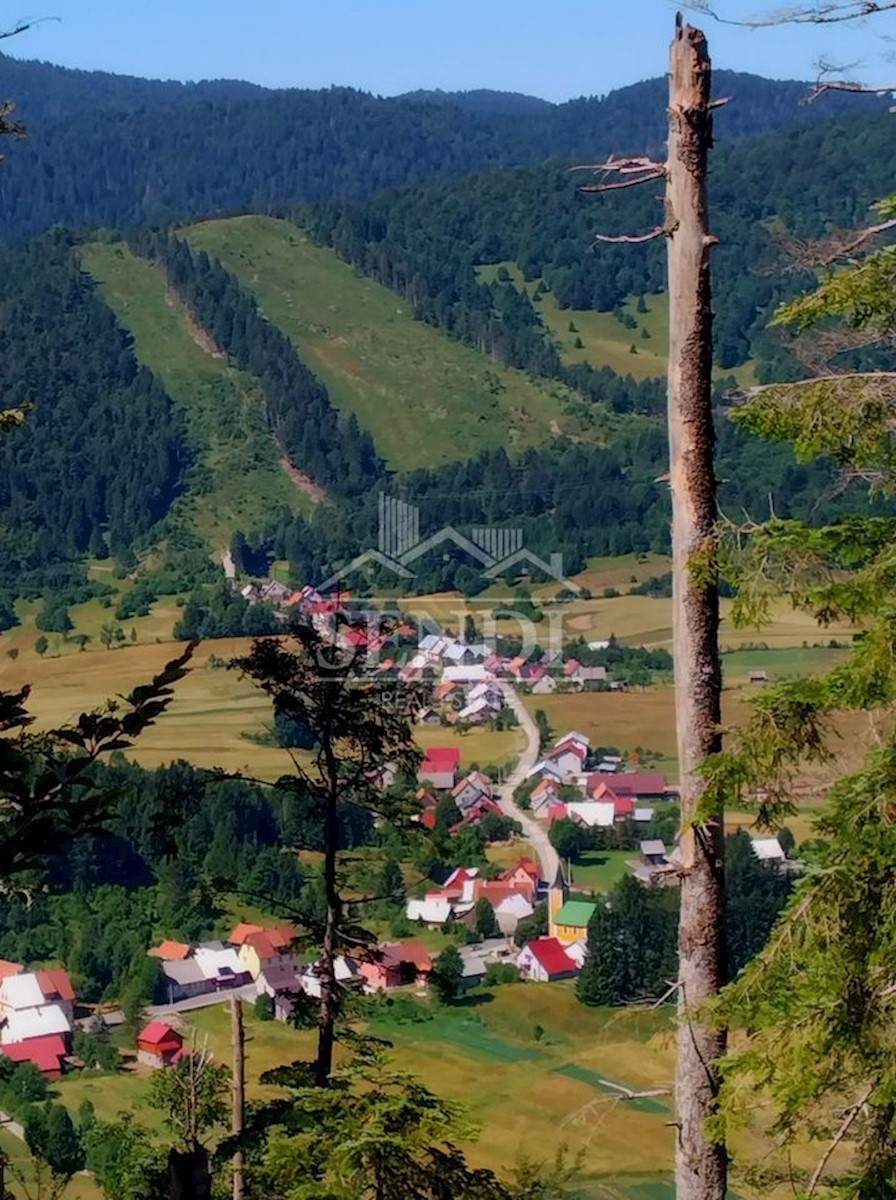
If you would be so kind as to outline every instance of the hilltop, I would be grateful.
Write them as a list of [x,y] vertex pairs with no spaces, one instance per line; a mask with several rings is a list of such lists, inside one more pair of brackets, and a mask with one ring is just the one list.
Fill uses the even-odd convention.
[[[60,224],[79,229],[179,222],[235,212],[267,211],[303,200],[362,198],[388,186],[459,177],[479,169],[538,162],[553,156],[587,162],[612,151],[630,153],[660,148],[664,141],[665,81],[657,78],[614,92],[555,105],[512,100],[492,92],[379,98],[350,88],[269,90],[237,81],[213,81],[190,84],[151,81],[0,57],[3,93],[17,103],[17,116],[29,128],[30,138],[10,147],[0,178],[0,242],[17,242]],[[886,100],[844,95],[810,107],[798,105],[807,84],[764,80],[757,76],[717,71],[714,80],[719,93],[736,97],[717,117],[717,136],[723,141],[814,123],[844,112],[886,110]]]

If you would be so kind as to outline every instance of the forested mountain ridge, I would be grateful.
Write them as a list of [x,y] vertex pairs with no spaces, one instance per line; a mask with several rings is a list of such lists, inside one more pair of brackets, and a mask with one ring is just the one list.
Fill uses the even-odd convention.
[[[364,197],[385,187],[463,175],[482,168],[537,162],[551,156],[591,159],[612,151],[627,153],[658,148],[664,139],[665,81],[656,79],[606,95],[539,107],[496,99],[496,92],[462,96],[378,98],[349,88],[268,90],[231,80],[188,85],[133,79],[0,57],[0,95],[16,100],[18,117],[28,126],[31,138],[9,148],[9,160],[0,175],[0,241],[24,240],[58,224],[79,229],[179,222],[219,213],[271,210],[298,200]],[[807,86],[718,71],[715,89],[737,100],[719,111],[717,131],[720,140],[754,135],[769,129],[812,123],[841,111],[885,109],[885,100],[845,95],[808,108],[797,103]]]
[[[509,455],[500,443],[454,462],[416,471],[385,469],[367,432],[354,426],[303,361],[302,336],[292,341],[261,315],[254,290],[198,249],[189,255],[182,240],[139,237],[134,244],[147,257],[146,272],[160,272],[155,304],[183,325],[184,341],[202,333],[202,358],[222,371],[214,379],[185,359],[174,402],[143,366],[171,357],[173,342],[163,330],[146,360],[137,358],[127,330],[140,316],[142,276],[125,264],[119,279],[118,325],[89,277],[77,269],[78,248],[57,236],[1,255],[10,297],[5,307],[4,366],[8,373],[35,357],[36,411],[25,428],[6,439],[4,471],[9,486],[0,499],[3,546],[0,586],[13,594],[47,595],[52,614],[85,595],[81,556],[112,554],[119,568],[131,570],[144,554],[142,606],[163,590],[181,591],[207,581],[228,525],[202,518],[203,508],[220,502],[214,445],[205,434],[216,410],[229,421],[236,401],[227,387],[239,386],[283,456],[327,494],[316,508],[293,502],[267,482],[277,463],[246,446],[244,485],[223,517],[244,549],[240,560],[261,569],[272,555],[289,561],[295,578],[321,581],[377,540],[378,492],[400,496],[420,509],[421,528],[436,530],[447,521],[460,528],[510,522],[524,529],[527,547],[546,558],[559,551],[570,573],[583,568],[589,555],[667,548],[669,497],[657,481],[665,469],[666,445],[660,420],[663,386],[594,372],[599,395],[576,400],[583,421],[618,406],[620,416],[608,445],[588,441],[572,431]],[[807,515],[833,479],[825,464],[796,465],[791,454],[748,438],[723,421],[718,456],[727,502],[757,512],[773,491],[778,513]],[[467,563],[440,555],[417,573],[421,589],[478,589],[483,582]],[[151,397],[147,423],[117,385],[97,388],[117,373]],[[268,272],[268,260],[255,258],[244,273],[249,281]],[[342,268],[340,287],[362,290],[370,285]],[[284,248],[300,231],[280,220]],[[6,398],[32,399],[10,380]],[[26,457],[20,444],[28,438],[36,451]],[[225,222],[238,234],[246,218]],[[20,452],[29,469],[26,479],[16,461]],[[216,357],[226,346],[232,366]],[[87,334],[84,329],[84,309],[92,315]],[[298,275],[289,288],[308,287]],[[251,505],[238,499],[252,488]],[[207,415],[194,422],[197,403]],[[495,401],[488,387],[482,404]],[[29,288],[45,296],[37,304]]]
[[[563,377],[557,354],[548,355],[538,337],[509,336],[507,323],[493,320],[510,283],[481,284],[475,270],[483,264],[512,260],[529,280],[542,279],[562,308],[611,310],[630,296],[664,290],[665,250],[660,241],[640,247],[594,242],[594,233],[618,234],[652,229],[663,214],[653,188],[591,196],[579,193],[565,166],[552,163],[478,174],[464,180],[388,191],[357,203],[329,203],[314,207],[306,217],[313,234],[352,264],[409,299],[418,316],[525,369]],[[766,377],[779,376],[788,366],[763,330],[775,304],[809,282],[808,275],[780,268],[780,245],[789,237],[816,237],[833,227],[857,226],[867,218],[869,207],[892,187],[889,166],[896,144],[896,123],[888,113],[846,117],[720,146],[713,155],[710,184],[713,230],[721,242],[714,253],[715,354],[719,367],[730,368],[758,355],[766,361]],[[528,301],[518,312],[517,326],[540,327],[539,315]]]

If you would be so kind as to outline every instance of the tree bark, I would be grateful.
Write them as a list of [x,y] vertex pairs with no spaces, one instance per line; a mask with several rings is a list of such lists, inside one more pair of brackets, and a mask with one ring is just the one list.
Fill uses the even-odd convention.
[[676,1080],[677,1141],[676,1156],[676,1200],[725,1200],[728,1157],[724,1145],[708,1138],[704,1124],[716,1111],[720,1074],[717,1063],[725,1048],[725,1034],[706,1025],[695,1009],[723,984],[723,825],[721,812],[698,816],[703,786],[697,769],[702,759],[721,750],[720,717],[721,673],[718,643],[718,586],[712,572],[717,505],[713,460],[714,434],[711,401],[712,335],[710,249],[715,240],[708,228],[707,159],[712,142],[710,99],[711,70],[704,33],[682,23],[679,15],[670,52],[669,141],[667,215],[670,321],[668,404],[673,560],[673,642],[676,720],[681,799],[681,875],[679,1014]]
[[324,879],[327,914],[319,966],[321,993],[318,1034],[318,1047],[315,1068],[315,1082],[317,1086],[327,1086],[332,1069],[338,999],[336,994],[335,963],[338,940],[338,930],[341,911],[336,875],[339,834],[338,803],[339,790],[337,761],[329,740],[329,735],[325,732],[324,758],[326,766],[325,835]]
[[[245,1122],[245,1040],[242,1005],[242,1000],[234,995],[231,1000],[232,1069],[233,1083],[231,1131],[235,1135],[243,1134]],[[233,1200],[243,1200],[245,1189],[244,1169],[245,1165],[245,1156],[243,1150],[237,1150],[232,1159],[233,1183]]]

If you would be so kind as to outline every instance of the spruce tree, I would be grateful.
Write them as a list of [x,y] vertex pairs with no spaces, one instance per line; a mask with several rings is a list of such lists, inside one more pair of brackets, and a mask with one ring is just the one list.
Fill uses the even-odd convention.
[[623,954],[625,950],[622,925],[619,915],[605,904],[600,903],[589,921],[587,936],[587,949],[584,963],[576,984],[577,995],[583,1003],[593,1006],[609,1006],[618,1004],[624,999],[625,969]]

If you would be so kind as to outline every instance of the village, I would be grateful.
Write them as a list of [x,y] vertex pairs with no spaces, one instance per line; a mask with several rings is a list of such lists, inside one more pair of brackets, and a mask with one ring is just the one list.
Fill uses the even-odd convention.
[[[457,945],[463,965],[462,992],[483,984],[491,968],[499,964],[522,982],[551,985],[576,978],[586,960],[589,921],[605,897],[569,882],[569,869],[549,845],[551,828],[563,821],[630,851],[629,871],[645,887],[676,885],[675,848],[650,835],[658,810],[675,810],[676,793],[661,773],[629,770],[619,754],[595,758],[585,736],[572,730],[558,738],[524,773],[521,784],[500,784],[480,770],[461,773],[457,747],[431,747],[418,768],[419,824],[434,830],[437,810],[451,809],[450,833],[512,811],[547,834],[541,862],[527,851],[532,835],[514,862],[497,872],[471,866],[456,866],[439,885],[406,899],[405,920],[422,931],[441,931],[447,944]],[[145,1010],[146,1024],[135,1036],[135,1063],[156,1069],[177,1063],[184,1046],[189,1011],[238,996],[266,1017],[289,1023],[298,995],[321,998],[320,961],[297,952],[298,930],[289,923],[265,925],[242,920],[222,939],[189,944],[167,939],[146,950],[160,970],[156,1002]],[[30,1063],[49,1080],[89,1065],[74,1052],[75,1030],[102,1028],[107,1018],[78,1003],[72,980],[64,965],[30,970],[22,963],[0,961],[0,1054],[15,1063]],[[405,989],[425,990],[439,954],[430,941],[414,936],[381,942],[361,955],[339,955],[334,968],[339,987],[368,994]],[[771,869],[797,869],[776,837],[752,839],[754,855]],[[477,936],[484,906],[491,928]],[[494,683],[496,698],[510,695]]]
[[[247,603],[269,602],[338,637],[346,651],[365,655],[365,670],[394,673],[407,684],[426,683],[426,700],[414,716],[418,725],[446,727],[483,723],[523,727],[527,745],[514,768],[480,766],[463,771],[458,746],[429,744],[416,772],[416,823],[429,835],[440,829],[452,838],[466,827],[479,827],[484,845],[494,836],[519,844],[517,859],[499,870],[472,864],[455,865],[440,883],[413,889],[404,906],[405,925],[443,936],[445,945],[457,945],[463,964],[462,991],[478,987],[498,964],[522,982],[549,984],[575,979],[586,961],[589,921],[606,896],[575,880],[571,843],[625,852],[625,869],[644,887],[674,887],[678,881],[674,835],[678,817],[677,790],[662,773],[611,747],[593,747],[585,734],[571,729],[549,742],[521,702],[521,695],[567,690],[622,690],[605,665],[584,666],[573,654],[542,653],[537,661],[500,651],[495,644],[469,642],[439,631],[415,639],[413,627],[400,622],[384,632],[381,614],[367,614],[367,626],[344,619],[343,600],[324,597],[309,587],[295,591],[271,581],[242,589]],[[146,950],[160,970],[156,995],[135,1041],[136,1062],[150,1068],[175,1064],[184,1046],[184,1014],[235,995],[259,1005],[266,1016],[289,1023],[298,995],[321,998],[320,962],[297,951],[298,931],[289,923],[265,924],[240,921],[225,938],[190,945],[169,938]],[[22,963],[0,962],[0,1055],[16,1063],[30,1062],[50,1080],[86,1065],[73,1050],[75,1029],[102,1026],[106,1018],[79,1004],[65,964],[29,970]],[[431,939],[410,936],[384,941],[355,957],[340,955],[335,964],[339,986],[362,993],[426,988],[439,953]],[[773,869],[798,870],[776,837],[755,838],[751,842],[756,858]],[[378,789],[394,786],[396,772],[387,765],[371,781]],[[613,638],[582,647],[591,657],[613,645]]]

